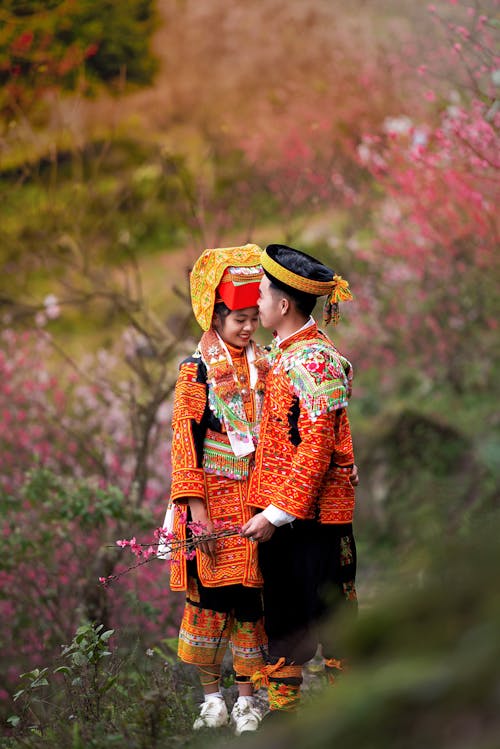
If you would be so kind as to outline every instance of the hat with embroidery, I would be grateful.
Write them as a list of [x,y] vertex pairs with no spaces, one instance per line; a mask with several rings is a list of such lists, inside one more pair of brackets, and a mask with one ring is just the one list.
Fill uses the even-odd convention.
[[275,285],[294,297],[316,297],[327,296],[323,313],[324,323],[328,324],[332,318],[335,325],[339,318],[339,302],[352,300],[352,296],[348,282],[328,267],[315,258],[305,253],[285,245],[272,244],[267,246],[261,256],[261,263],[265,274]]
[[195,263],[190,275],[191,300],[194,314],[202,329],[206,331],[210,328],[215,304],[223,301],[230,310],[236,310],[256,306],[259,292],[259,285],[263,272],[260,262],[262,251],[256,244],[247,244],[243,246],[206,249]]

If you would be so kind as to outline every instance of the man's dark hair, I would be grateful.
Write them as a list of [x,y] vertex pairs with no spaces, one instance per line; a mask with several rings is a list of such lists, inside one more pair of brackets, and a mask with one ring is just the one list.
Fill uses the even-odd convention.
[[[285,245],[272,244],[266,248],[266,252],[273,260],[287,269],[305,278],[320,281],[331,281],[334,272],[318,260],[307,254]],[[300,291],[284,283],[264,269],[265,274],[271,283],[271,288],[284,292],[288,298],[294,302],[298,311],[307,317],[311,315],[317,301],[317,296]]]

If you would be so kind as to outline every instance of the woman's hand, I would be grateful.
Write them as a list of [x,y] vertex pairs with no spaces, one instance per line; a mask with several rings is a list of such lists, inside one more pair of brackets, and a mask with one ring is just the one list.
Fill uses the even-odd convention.
[[[200,524],[203,528],[203,534],[209,534],[214,532],[214,526],[211,520],[209,519],[206,507],[203,501],[199,498],[189,498],[189,504],[192,521]],[[213,561],[215,561],[216,553],[216,543],[215,539],[205,541],[201,541],[196,544],[198,549],[209,557]]]

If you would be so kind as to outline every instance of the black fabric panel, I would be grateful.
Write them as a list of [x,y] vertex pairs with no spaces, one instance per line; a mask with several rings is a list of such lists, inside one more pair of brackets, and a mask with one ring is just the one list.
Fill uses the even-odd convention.
[[[269,657],[272,662],[283,656],[290,662],[302,664],[314,657],[320,639],[326,646],[324,650],[329,651],[335,647],[335,637],[327,638],[326,627],[320,636],[319,626],[341,608],[356,609],[356,604],[345,599],[342,582],[354,580],[356,568],[355,547],[351,524],[333,525],[322,525],[314,521],[296,521],[276,529],[270,541],[259,545],[259,560],[264,579],[264,604],[266,633],[269,639]],[[346,563],[345,546],[350,547],[352,560]],[[340,653],[335,653],[334,657],[341,657]],[[344,538],[342,555],[341,540]],[[327,657],[334,655],[327,652]]]

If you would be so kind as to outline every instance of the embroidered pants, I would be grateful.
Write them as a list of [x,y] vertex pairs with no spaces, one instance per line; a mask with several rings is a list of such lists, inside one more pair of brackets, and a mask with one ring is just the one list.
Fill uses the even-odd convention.
[[256,671],[263,666],[265,661],[266,639],[263,623],[261,590],[237,585],[214,588],[205,588],[194,578],[190,578],[187,598],[179,634],[178,656],[184,662],[203,667],[214,665],[220,667],[227,648],[230,644],[233,656],[233,667],[238,681],[245,681]]

